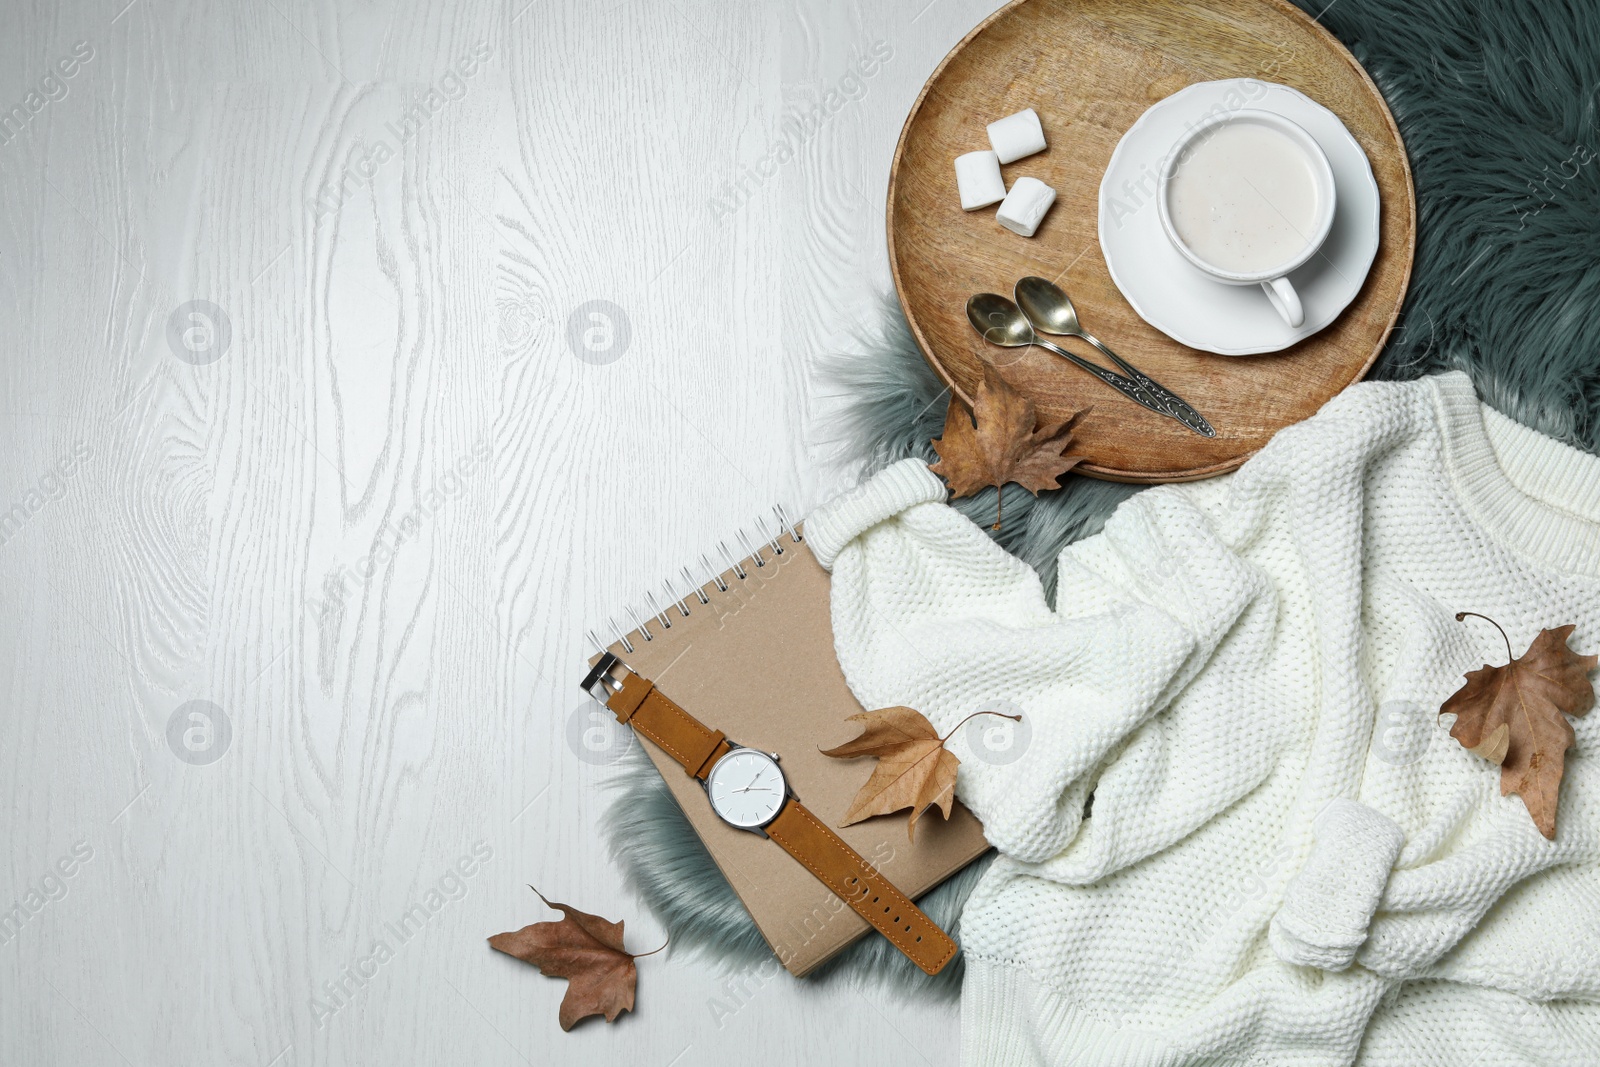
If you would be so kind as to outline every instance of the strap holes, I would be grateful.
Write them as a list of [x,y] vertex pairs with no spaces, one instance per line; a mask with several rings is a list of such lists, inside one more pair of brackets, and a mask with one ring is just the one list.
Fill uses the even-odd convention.
[[[921,935],[917,935],[915,939],[916,943],[920,943],[923,939]],[[909,926],[908,929],[909,931]]]

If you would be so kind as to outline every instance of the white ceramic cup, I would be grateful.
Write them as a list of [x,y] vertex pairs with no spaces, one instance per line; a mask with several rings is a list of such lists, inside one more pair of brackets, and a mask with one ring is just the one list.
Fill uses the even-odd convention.
[[[1331,165],[1317,141],[1298,124],[1275,113],[1253,109],[1237,109],[1212,115],[1189,129],[1171,150],[1162,165],[1157,199],[1162,229],[1177,250],[1200,272],[1221,283],[1235,285],[1259,284],[1272,305],[1291,328],[1299,328],[1305,320],[1301,299],[1286,276],[1309,260],[1326,240],[1334,218],[1336,193]],[[1201,139],[1215,133],[1220,127],[1236,123],[1255,123],[1282,133],[1303,152],[1316,185],[1317,209],[1303,248],[1290,258],[1259,270],[1241,272],[1225,269],[1198,256],[1179,235],[1169,211],[1169,193],[1172,180]]]

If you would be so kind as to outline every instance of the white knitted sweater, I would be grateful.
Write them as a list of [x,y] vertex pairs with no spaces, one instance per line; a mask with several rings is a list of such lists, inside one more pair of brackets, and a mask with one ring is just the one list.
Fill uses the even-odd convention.
[[1127,501],[1098,533],[1061,553],[1055,611],[1035,575],[944,502],[945,487],[919,460],[898,463],[812,516],[806,530],[814,553],[831,571],[836,650],[847,679],[864,706],[912,705],[944,732],[977,708],[1016,708],[1026,717],[1007,744],[971,725],[950,742],[962,762],[957,789],[1001,854],[970,900],[960,926],[966,957],[961,1058],[965,1064],[1493,1065],[1600,1064],[1600,802],[1594,757],[1600,711],[1575,722],[1554,842],[1541,837],[1519,798],[1499,795],[1499,769],[1455,743],[1436,711],[1472,668],[1506,661],[1501,635],[1463,609],[1494,616],[1520,653],[1540,628],[1575,622],[1574,649],[1600,649],[1600,461],[1482,408],[1463,374],[1410,383],[1355,385],[1226,478],[1150,489]]

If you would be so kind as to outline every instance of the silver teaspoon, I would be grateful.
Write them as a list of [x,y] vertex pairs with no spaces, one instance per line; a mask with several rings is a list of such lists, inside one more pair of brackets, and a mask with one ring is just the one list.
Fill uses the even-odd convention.
[[1108,370],[1038,336],[1019,307],[1009,299],[998,294],[980,293],[969,298],[966,307],[969,321],[976,331],[988,341],[1002,347],[1023,347],[1034,345],[1055,353],[1098,378],[1128,398],[1159,414],[1171,414],[1154,395],[1134,381]]
[[1034,328],[1049,334],[1078,337],[1092,345],[1113,361],[1156,400],[1161,410],[1195,432],[1207,437],[1216,437],[1216,431],[1192,406],[1129,363],[1096,338],[1083,330],[1071,300],[1061,288],[1045,278],[1030,275],[1022,279],[1015,286],[1016,303]]

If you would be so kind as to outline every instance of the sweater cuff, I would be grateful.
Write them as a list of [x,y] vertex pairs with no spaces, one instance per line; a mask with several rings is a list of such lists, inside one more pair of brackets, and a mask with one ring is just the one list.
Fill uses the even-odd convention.
[[1288,882],[1283,903],[1270,924],[1269,939],[1274,953],[1285,962],[1335,971],[1348,967],[1368,934],[1368,928],[1405,838],[1398,824],[1373,808],[1349,799],[1336,799],[1328,804],[1314,821],[1315,842],[1305,865]]
[[842,548],[860,534],[881,522],[917,504],[946,501],[947,493],[943,482],[929,471],[925,461],[909,457],[888,466],[868,480],[817,509],[806,521],[804,534],[814,556],[826,571],[830,569]]

